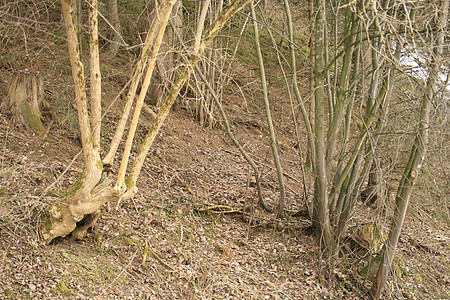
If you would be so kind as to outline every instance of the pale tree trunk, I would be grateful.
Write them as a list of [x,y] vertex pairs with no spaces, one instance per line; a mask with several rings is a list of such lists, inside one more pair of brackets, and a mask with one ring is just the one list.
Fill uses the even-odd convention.
[[[102,170],[102,165],[98,149],[94,144],[97,142],[92,134],[88,111],[88,103],[85,85],[84,68],[80,58],[78,38],[74,20],[74,11],[70,1],[62,0],[62,7],[68,41],[69,55],[72,68],[72,75],[74,80],[76,101],[84,158],[84,167],[83,172],[74,188],[69,193],[64,201],[57,204],[50,209],[48,218],[45,221],[41,229],[41,235],[44,240],[49,242],[54,238],[60,236],[65,236],[76,229],[77,223],[81,221],[85,215],[95,213],[102,203],[102,199],[111,199],[114,191],[110,190],[105,192],[108,195],[103,195],[103,191],[93,190],[101,178]],[[97,25],[98,20],[96,15],[97,1],[93,0],[91,3],[89,25],[93,24]],[[95,44],[91,49],[96,46],[97,50],[94,50],[93,56],[98,55],[98,37],[95,30],[90,30],[90,40]],[[95,64],[91,66],[92,77],[96,74],[100,77],[100,72],[97,68],[99,66]],[[102,99],[92,99],[94,108],[98,106],[98,103],[93,103]],[[92,96],[97,97],[97,93],[92,92]],[[100,127],[98,122],[93,126]]]
[[[49,211],[40,228],[41,237],[48,243],[56,237],[64,237],[70,233],[77,238],[83,237],[88,229],[98,218],[98,210],[105,202],[131,198],[137,190],[136,182],[148,151],[168,114],[176,98],[198,61],[199,57],[206,47],[220,31],[228,20],[246,5],[251,0],[243,1],[237,0],[233,1],[214,23],[199,46],[198,53],[192,56],[188,64],[184,67],[155,119],[153,124],[143,141],[136,159],[131,167],[130,173],[124,186],[124,176],[130,153],[129,149],[133,140],[139,114],[149,83],[164,32],[167,25],[169,16],[176,0],[163,2],[160,12],[160,18],[149,29],[148,39],[154,40],[153,47],[146,50],[149,60],[139,61],[148,65],[143,87],[136,104],[135,113],[125,147],[127,148],[123,157],[115,187],[111,186],[112,181],[107,178],[101,180],[104,169],[96,146],[97,140],[95,129],[100,126],[100,120],[96,120],[95,111],[97,107],[98,94],[91,91],[91,115],[89,115],[83,67],[79,54],[78,41],[74,23],[74,13],[70,1],[62,0],[62,6],[68,39],[69,53],[75,87],[77,108],[84,156],[84,170],[77,183],[64,200],[53,206]],[[98,38],[96,34],[97,30],[91,28],[89,32],[91,41],[90,54],[95,57],[98,53]],[[90,26],[97,26],[97,1],[91,0]],[[92,80],[96,86],[100,84],[94,80],[101,75],[96,64],[90,63]],[[109,153],[113,157],[118,147],[112,145]],[[117,130],[117,134],[119,141],[123,135],[123,130]],[[135,73],[132,81],[140,76]],[[112,144],[119,143],[113,139]],[[140,72],[145,67],[141,66]],[[125,111],[124,115],[130,113]]]
[[[222,42],[225,40],[223,39],[216,39],[212,44],[207,54],[209,62],[205,71],[212,88],[215,92],[218,101],[221,102],[221,97],[224,85],[226,79],[225,60],[220,56],[224,56],[226,54],[221,50],[223,49]],[[212,99],[212,92],[208,91],[206,93],[206,104],[203,109],[206,109],[207,117],[206,121],[210,129],[214,124],[214,105]],[[210,14],[211,15],[210,19],[212,20],[218,16],[222,12],[224,5],[223,0],[215,2],[211,7]]]
[[[123,112],[118,124],[110,145],[109,151],[103,160],[104,167],[110,168],[113,166],[114,158],[118,149],[120,142],[122,139],[130,112],[136,95],[137,89],[143,75],[143,72],[152,54],[152,48],[161,26],[156,19],[150,27],[147,33],[145,41],[142,49],[140,58],[136,65],[132,76],[130,80],[130,86],[127,94]],[[142,102],[144,100],[145,94],[141,87],[140,96]],[[154,71],[150,69],[146,72],[148,73]],[[152,58],[154,60],[153,55]]]
[[439,80],[439,71],[442,61],[442,57],[445,34],[448,18],[449,0],[443,0],[438,23],[438,29],[433,56],[425,93],[422,100],[420,115],[420,119],[414,143],[411,150],[408,163],[404,171],[397,191],[396,202],[396,206],[391,226],[391,231],[383,249],[382,259],[372,286],[371,291],[372,295],[375,299],[379,299],[383,290],[388,273],[390,271],[395,251],[405,218],[413,186],[419,174],[418,173],[425,156],[428,140],[431,103],[435,93],[437,80]]
[[256,21],[256,16],[254,8],[254,4],[252,2],[251,6],[251,14],[253,19],[255,40],[255,44],[257,55],[260,72],[262,86],[263,100],[265,109],[266,119],[268,126],[270,137],[270,146],[272,151],[274,163],[275,163],[277,174],[280,192],[280,197],[278,202],[277,209],[276,213],[279,218],[283,216],[284,212],[285,202],[285,187],[283,177],[283,173],[279,155],[276,136],[271,114],[270,106],[268,96],[268,92],[264,66],[262,55],[260,47],[258,27],[258,23]]
[[[148,93],[150,99],[149,103],[152,105],[157,105],[159,108],[163,103],[174,80],[176,66],[179,56],[176,50],[177,46],[177,42],[176,35],[181,35],[183,31],[182,8],[182,0],[177,0],[172,10],[170,21],[173,25],[170,30],[166,30],[157,60],[154,75]],[[155,17],[155,12],[153,12],[151,16]]]
[[143,82],[140,93],[135,106],[133,118],[132,118],[129,131],[127,137],[120,167],[115,189],[124,191],[126,190],[125,181],[126,168],[127,168],[132,146],[138,123],[141,111],[150,83],[155,66],[157,57],[155,54],[159,53],[160,48],[166,27],[168,23],[169,17],[176,0],[169,1],[168,6],[163,15],[159,16],[161,20],[161,26],[154,26],[159,28],[153,47],[153,53],[149,57],[147,64],[147,70]]
[[122,33],[118,9],[118,0],[106,0],[107,12],[108,12],[109,20],[111,28],[111,41],[108,48],[109,53],[113,56],[117,55],[120,45],[122,41],[122,36],[121,38]]
[[89,9],[89,53],[90,61],[89,59],[90,73],[90,101],[91,105],[90,109],[91,115],[90,120],[91,118],[92,141],[94,150],[98,154],[100,150],[101,116],[101,76],[99,56],[98,37],[98,0],[92,0]]
[[[217,76],[216,75],[218,69],[223,68],[223,63],[220,63],[220,55],[226,55],[221,52],[222,47],[216,45],[220,41],[215,41],[208,47],[199,63],[199,68],[206,77],[220,102],[221,90],[223,87],[223,78],[221,75]],[[194,107],[195,115],[201,126],[205,126],[212,127],[214,124],[214,105],[211,93],[204,83],[198,80],[194,77],[196,89],[196,96],[197,100]],[[224,5],[223,0],[221,0],[214,2],[207,0],[205,0],[202,4],[197,6],[199,11],[196,21],[196,34],[193,47],[195,51],[204,28],[207,24],[212,22],[222,11]],[[220,74],[224,74],[226,72],[220,72]]]
[[[103,171],[103,167],[99,152],[101,120],[101,77],[99,65],[98,38],[98,4],[96,0],[90,0],[89,24],[90,58],[91,90],[90,108],[91,114],[88,113],[88,101],[85,84],[84,69],[79,52],[79,44],[74,23],[74,11],[69,1],[62,0],[62,6],[68,40],[69,55],[72,68],[72,75],[74,79],[77,109],[84,157],[84,167],[83,172],[74,188],[69,193],[64,201],[55,205],[50,209],[49,214],[41,229],[41,237],[48,242],[59,236],[65,236],[70,233],[79,238],[83,236],[90,224],[85,224],[77,229],[77,222],[82,221],[85,216],[92,221],[96,219],[97,210],[105,203],[119,198],[123,190],[111,188],[109,180],[100,181]],[[166,26],[162,23],[159,30],[164,30]],[[169,13],[171,8],[169,5]]]
[[315,90],[314,94],[315,102],[315,117],[314,128],[315,138],[314,142],[315,154],[315,160],[313,172],[315,176],[314,203],[313,222],[317,231],[320,243],[325,247],[330,246],[331,242],[330,224],[328,206],[327,176],[326,167],[326,155],[325,119],[325,105],[326,101],[325,96],[325,62],[324,55],[325,47],[326,11],[325,0],[316,0],[316,6],[318,10],[316,14],[315,29]]
[[181,71],[177,77],[176,81],[172,87],[164,103],[161,107],[158,114],[155,118],[153,123],[139,149],[138,154],[131,168],[126,184],[129,191],[128,195],[136,191],[136,183],[148,152],[162,125],[169,113],[171,108],[175,101],[181,89],[185,84],[192,73],[206,47],[209,45],[222,29],[227,21],[249,3],[253,0],[233,0],[227,7],[218,17],[209,28],[198,48],[197,53],[193,53],[189,61]]
[[212,0],[205,0],[202,7],[198,21],[197,26],[195,37],[195,39],[193,49],[193,53],[197,53],[199,50],[201,39],[204,29],[205,21],[207,12],[209,8],[211,1]]
[[6,113],[12,115],[18,122],[37,133],[42,133],[44,130],[41,119],[41,109],[44,108],[44,100],[43,81],[42,77],[31,75],[17,75],[8,83],[7,92],[7,96],[0,104],[0,109]]
[[[208,10],[210,6],[211,0],[204,0],[199,16],[197,20],[197,26],[195,38],[193,48],[194,53],[197,51],[200,44],[201,35],[202,35],[205,24],[206,15]],[[205,121],[207,117],[205,115],[206,111],[205,106],[206,105],[204,92],[201,87],[198,87],[198,91],[200,94],[200,103],[196,106],[197,114],[201,127],[205,125]]]

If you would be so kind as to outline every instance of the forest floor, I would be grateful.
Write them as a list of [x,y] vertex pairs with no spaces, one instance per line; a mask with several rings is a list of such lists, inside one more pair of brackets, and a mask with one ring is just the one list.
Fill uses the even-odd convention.
[[[50,129],[43,135],[35,135],[17,125],[3,112],[0,117],[0,298],[155,299],[366,299],[369,282],[362,273],[364,255],[349,246],[349,251],[333,273],[333,280],[326,279],[324,265],[307,214],[311,198],[311,178],[306,167],[306,198],[298,151],[287,133],[279,128],[281,153],[287,188],[287,218],[280,220],[259,208],[254,181],[247,164],[219,125],[210,129],[202,128],[190,113],[179,105],[174,108],[152,148],[138,183],[139,192],[132,200],[105,205],[96,226],[83,241],[69,237],[57,239],[47,246],[40,241],[38,231],[40,215],[54,203],[61,200],[80,174],[82,168],[81,147],[77,133],[73,94],[60,75],[44,74],[48,100],[54,109]],[[399,243],[394,276],[390,277],[384,297],[402,299],[442,299],[450,297],[449,257],[450,235],[448,223],[437,221],[428,215],[428,207],[415,206],[408,218]],[[244,100],[235,95],[228,95],[226,107],[233,124],[233,131],[261,168],[264,199],[273,207],[278,199],[278,188],[261,109],[250,97]],[[112,133],[119,110],[112,110],[105,120],[105,146]],[[253,200],[257,209],[250,224],[242,210]],[[152,118],[145,116],[137,137],[141,139]],[[367,222],[377,215],[373,208],[360,208],[367,210]],[[8,77],[3,73],[0,83],[4,86]],[[71,74],[67,67],[61,74]],[[115,84],[120,85],[120,80],[113,79]],[[274,114],[284,114],[275,109]]]

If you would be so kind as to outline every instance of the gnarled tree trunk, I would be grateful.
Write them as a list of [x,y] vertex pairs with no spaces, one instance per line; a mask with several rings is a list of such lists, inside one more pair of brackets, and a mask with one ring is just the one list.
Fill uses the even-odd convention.
[[[76,184],[63,201],[56,204],[50,209],[49,214],[43,221],[40,231],[41,237],[48,243],[57,237],[63,237],[71,233],[78,238],[83,237],[86,231],[98,218],[98,210],[104,203],[131,198],[137,190],[136,182],[150,147],[169,113],[170,109],[206,47],[217,35],[229,19],[251,1],[249,0],[234,0],[228,7],[216,20],[203,39],[197,52],[190,56],[190,60],[180,72],[166,99],[141,145],[136,158],[126,179],[125,176],[130,156],[130,150],[134,137],[145,94],[148,89],[163,36],[171,12],[176,0],[167,0],[161,5],[159,18],[156,23],[151,26],[142,52],[143,56],[136,66],[137,75],[133,75],[130,85],[133,90],[127,99],[123,115],[111,143],[111,148],[106,158],[102,161],[100,157],[101,99],[101,78],[98,51],[98,33],[97,0],[90,0],[89,24],[90,84],[90,111],[88,105],[84,72],[78,46],[78,41],[74,24],[74,14],[71,1],[67,0],[62,0],[62,6],[68,41],[69,53],[75,87],[77,110],[83,148],[84,164],[83,173]],[[136,103],[134,112],[127,138],[117,180],[113,187],[112,180],[105,177],[106,165],[113,166],[112,162],[118,149],[117,145],[123,137],[125,126],[135,94],[137,84],[141,77],[139,75],[144,67],[144,62],[147,67],[141,92]]]

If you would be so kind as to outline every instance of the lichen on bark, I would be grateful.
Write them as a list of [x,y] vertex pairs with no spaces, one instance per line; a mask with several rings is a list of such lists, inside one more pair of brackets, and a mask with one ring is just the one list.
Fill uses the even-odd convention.
[[25,101],[21,103],[21,112],[24,119],[26,123],[31,129],[37,133],[40,133],[44,131],[44,128],[42,124],[40,116],[37,112],[33,110],[30,104]]

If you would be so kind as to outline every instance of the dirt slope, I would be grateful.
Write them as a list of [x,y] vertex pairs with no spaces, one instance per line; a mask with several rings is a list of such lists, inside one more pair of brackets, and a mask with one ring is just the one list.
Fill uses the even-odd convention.
[[[76,241],[69,238],[57,240],[52,245],[44,246],[37,238],[37,216],[51,203],[60,200],[60,196],[75,180],[81,169],[80,159],[69,165],[80,149],[77,141],[66,137],[64,132],[50,130],[44,139],[12,126],[5,115],[1,115],[2,153],[2,167],[1,171],[2,199],[0,254],[2,258],[0,278],[2,294],[13,298],[71,296],[85,298],[95,297],[187,299],[192,298],[283,298],[298,299],[309,294],[314,297],[330,293],[315,282],[317,270],[315,263],[317,255],[313,237],[301,233],[310,224],[302,218],[288,223],[273,222],[272,216],[257,212],[255,225],[249,227],[238,211],[242,209],[246,197],[256,199],[256,193],[252,185],[246,193],[248,168],[220,129],[201,129],[184,110],[177,108],[158,139],[140,180],[138,197],[122,204],[116,212],[114,203],[104,209],[96,229],[83,241]],[[269,169],[264,179],[266,199],[274,199],[276,183]],[[67,173],[48,194],[41,195],[46,188],[67,169]],[[290,209],[301,206],[301,200],[291,193]],[[248,146],[255,150],[265,148],[256,141]],[[205,210],[215,205],[222,205],[223,214],[214,208]],[[246,135],[246,128],[241,128]]]
[[[116,202],[104,207],[96,228],[82,242],[64,237],[45,247],[38,239],[39,216],[53,203],[60,200],[76,180],[82,169],[80,149],[71,82],[64,43],[51,49],[55,52],[46,57],[44,52],[33,64],[25,64],[31,72],[44,75],[48,100],[53,108],[52,117],[44,124],[51,127],[45,135],[37,136],[15,125],[8,114],[0,113],[0,298],[21,299],[27,298],[136,299],[366,299],[368,283],[360,274],[364,260],[350,249],[335,272],[335,280],[328,283],[319,272],[324,264],[318,260],[319,251],[309,227],[310,223],[303,214],[311,197],[310,178],[306,177],[308,201],[304,198],[299,156],[292,140],[292,128],[277,127],[282,148],[282,160],[287,187],[287,210],[294,215],[280,221],[258,208],[250,226],[240,213],[244,204],[257,199],[253,179],[248,177],[248,166],[220,128],[203,129],[193,119],[192,114],[179,106],[175,108],[154,144],[138,184],[140,193],[133,200],[122,203],[116,212]],[[389,281],[385,298],[442,299],[448,298],[450,233],[447,223],[433,220],[419,201],[413,201],[413,208],[399,244],[396,278]],[[257,97],[240,98],[240,93],[232,89],[225,102],[237,137],[258,162],[262,172],[264,198],[273,206],[278,198],[276,176],[272,166],[261,106]],[[129,68],[120,57],[104,66],[105,107],[128,79]],[[273,111],[278,122],[289,115],[282,101],[283,95],[273,95]],[[107,116],[104,123],[106,132],[103,143],[107,144],[120,110],[116,106]],[[10,76],[19,69],[1,65],[0,88],[4,87]],[[145,115],[137,136],[142,138],[151,118]],[[363,214],[369,223],[378,214],[369,207]]]

